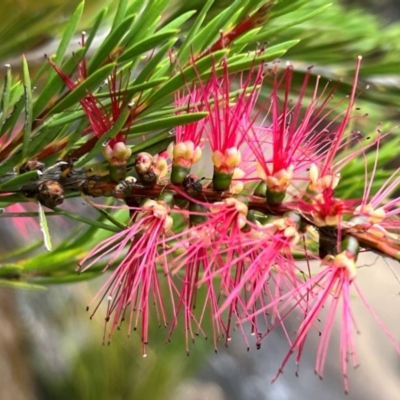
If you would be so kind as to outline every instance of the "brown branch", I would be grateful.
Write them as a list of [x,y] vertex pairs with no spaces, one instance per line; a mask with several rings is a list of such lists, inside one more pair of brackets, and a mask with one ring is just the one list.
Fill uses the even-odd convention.
[[[167,191],[173,194],[176,198],[197,200],[201,202],[212,203],[232,197],[232,193],[216,191],[210,188],[204,188],[200,194],[191,196],[185,193],[181,188],[171,184],[163,185],[159,184],[149,188],[137,184],[127,183],[120,183],[109,181],[101,181],[99,176],[87,176],[85,170],[73,170],[65,176],[62,170],[53,169],[43,174],[40,178],[23,185],[16,192],[35,194],[39,191],[40,185],[47,180],[57,181],[67,192],[85,193],[83,194],[94,197],[105,197],[124,198],[129,204],[141,198],[157,198],[163,192]],[[341,230],[341,236],[350,235],[357,239],[361,247],[391,258],[400,261],[400,241],[397,241],[366,225],[353,225],[344,221]],[[312,226],[313,222],[312,215],[298,209],[298,202],[287,202],[277,205],[268,205],[265,198],[252,195],[246,195],[249,209],[263,212],[270,215],[282,215],[289,211],[296,211],[300,213],[304,223]],[[17,175],[8,173],[0,182],[9,180]]]

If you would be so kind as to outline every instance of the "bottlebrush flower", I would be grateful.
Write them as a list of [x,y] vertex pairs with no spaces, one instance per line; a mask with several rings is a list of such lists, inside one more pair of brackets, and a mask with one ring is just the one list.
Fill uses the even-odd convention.
[[[311,179],[314,187],[328,174],[332,175],[329,168],[342,143],[345,130],[351,118],[351,112],[354,106],[354,100],[359,67],[361,58],[359,58],[352,91],[344,116],[336,129],[334,126],[341,114],[328,122],[324,122],[342,102],[337,103],[329,109],[328,105],[335,88],[328,92],[326,86],[319,94],[320,78],[317,76],[311,99],[303,114],[302,109],[311,76],[311,69],[308,70],[295,105],[291,106],[289,100],[293,74],[293,67],[289,62],[281,79],[275,72],[272,93],[268,101],[263,107],[268,109],[262,126],[254,126],[246,132],[247,137],[246,142],[252,150],[256,159],[260,178],[266,182],[267,188],[267,203],[272,204],[280,204],[285,197],[287,189],[294,179],[298,179],[302,171],[311,168]],[[279,91],[284,85],[284,97],[282,103],[279,99]],[[315,164],[320,164],[322,171],[317,175]],[[270,144],[270,152],[266,151],[265,143]]]
[[[97,139],[101,139],[106,133],[110,131],[126,107],[130,107],[122,93],[124,89],[124,79],[123,72],[118,72],[115,67],[107,80],[107,84],[109,89],[109,98],[111,102],[111,107],[104,105],[93,93],[88,92],[84,98],[79,101],[90,123],[91,129]],[[126,173],[125,168],[127,163],[133,151],[126,145],[127,137],[127,132],[118,131],[116,135],[105,143],[103,149],[103,155],[110,165],[110,176],[117,181],[124,178]],[[79,64],[79,78],[77,82],[74,81],[69,77],[49,58],[49,62],[64,82],[71,92],[80,85],[80,81],[87,78],[86,62],[84,58]],[[129,127],[132,120],[132,114],[127,119],[125,126]],[[82,35],[82,46],[84,46],[84,35]]]
[[349,387],[347,373],[349,361],[355,368],[358,364],[354,334],[358,332],[355,324],[356,318],[351,309],[351,289],[354,288],[357,294],[393,343],[400,356],[400,349],[395,340],[387,330],[367,302],[356,282],[357,271],[356,264],[359,248],[357,240],[351,237],[346,237],[341,244],[341,250],[337,255],[329,257],[324,260],[318,273],[310,277],[303,283],[294,287],[261,308],[252,316],[253,318],[258,314],[264,313],[271,309],[277,308],[284,319],[292,312],[295,306],[300,306],[304,313],[304,318],[296,333],[295,339],[290,342],[290,348],[284,359],[274,380],[275,381],[282,372],[293,353],[297,351],[296,364],[300,363],[304,343],[311,331],[318,329],[319,321],[321,321],[320,340],[316,358],[315,373],[322,378],[335,316],[339,313],[341,322],[340,335],[340,361],[346,394]]
[[[126,319],[128,320],[128,332],[130,333],[132,329],[136,330],[141,323],[141,339],[143,346],[143,355],[146,356],[146,346],[148,342],[148,336],[150,312],[151,305],[154,300],[156,310],[165,326],[167,322],[166,308],[161,289],[160,276],[158,266],[162,268],[171,291],[174,284],[170,278],[167,263],[156,264],[156,260],[159,256],[157,246],[164,241],[173,224],[169,206],[163,201],[148,200],[139,208],[132,208],[133,213],[131,219],[132,223],[128,228],[118,233],[96,246],[85,258],[81,263],[83,271],[111,255],[104,270],[106,270],[122,255],[123,259],[112,273],[90,304],[100,297],[100,301],[91,316],[93,316],[102,301],[107,297],[106,323],[104,336],[106,335],[107,325],[111,324],[108,330],[108,340],[110,340],[115,329]],[[123,252],[128,248],[126,254]]]
[[[213,278],[212,273],[220,263],[221,259],[217,252],[209,251],[214,248],[213,243],[217,238],[212,224],[205,223],[200,226],[196,226],[186,230],[180,234],[170,237],[166,245],[167,249],[164,254],[168,258],[172,273],[180,289],[176,301],[175,314],[171,322],[168,335],[169,339],[178,325],[181,313],[184,317],[184,328],[186,340],[186,350],[189,355],[189,341],[195,341],[195,336],[202,335],[207,339],[208,335],[203,328],[204,320],[208,319],[211,326],[215,353],[217,351],[219,339],[230,337],[230,333],[223,319],[218,314],[218,299],[220,295],[220,291]],[[199,214],[204,217],[204,213]]]
[[[298,352],[297,361],[301,359],[306,338],[323,317],[322,308],[327,310],[326,324],[321,330],[321,343],[317,354],[316,372],[322,376],[335,313],[341,309],[342,321],[340,358],[347,392],[346,352],[355,353],[354,322],[350,304],[350,289],[355,288],[358,295],[356,263],[360,244],[400,259],[395,202],[389,201],[385,205],[386,197],[399,182],[395,175],[373,196],[368,185],[362,200],[339,197],[341,168],[354,158],[364,154],[368,147],[379,142],[379,138],[341,158],[339,153],[354,142],[346,130],[352,117],[360,59],[359,57],[352,90],[343,113],[337,110],[346,100],[340,100],[329,108],[329,103],[335,90],[320,89],[320,77],[316,78],[309,104],[302,110],[312,76],[308,70],[296,103],[292,107],[289,102],[293,69],[289,64],[282,76],[274,75],[271,95],[261,110],[267,112],[261,126],[255,124],[260,115],[255,109],[259,88],[264,79],[264,67],[252,68],[249,74],[242,76],[237,97],[230,96],[235,80],[230,76],[226,60],[214,67],[209,82],[202,82],[186,96],[178,97],[177,105],[188,110],[206,110],[209,114],[204,121],[176,128],[176,144],[169,148],[172,164],[172,175],[165,175],[161,185],[159,179],[167,171],[165,158],[140,152],[134,164],[141,184],[131,188],[126,198],[128,204],[140,204],[141,199],[167,193],[176,200],[173,209],[154,200],[134,209],[131,226],[119,234],[97,246],[84,261],[85,269],[107,256],[111,265],[121,253],[123,258],[102,289],[102,298],[109,296],[106,318],[110,338],[114,330],[126,317],[129,321],[128,330],[141,324],[143,348],[148,340],[150,301],[154,299],[156,309],[163,323],[170,322],[167,340],[181,323],[185,331],[186,352],[197,334],[207,336],[204,321],[210,317],[215,350],[220,339],[228,345],[234,327],[238,326],[248,347],[247,327],[241,322],[250,322],[250,332],[255,335],[256,347],[276,326],[281,326],[289,344],[289,351],[282,364],[282,370],[293,352]],[[203,135],[211,146],[214,171],[212,186],[205,187],[189,170],[201,155]],[[286,318],[296,309],[305,316],[294,339],[286,327]],[[317,260],[322,265],[316,274],[303,271],[294,258],[297,253],[308,261]],[[164,273],[171,307],[170,313],[162,295],[161,282],[156,269]],[[172,214],[181,216],[179,225],[173,226]],[[284,96],[281,103],[278,94],[283,86]],[[259,178],[254,178],[258,163]],[[261,181],[255,190],[254,183]]]
[[[195,122],[180,126],[175,127],[175,143],[173,142],[169,145],[168,150],[169,157],[172,159],[171,183],[178,184],[182,184],[183,180],[190,172],[192,165],[196,163],[200,160],[202,153],[202,138],[204,130],[204,121],[200,120]],[[175,106],[178,110],[184,108],[187,113],[203,111],[204,107],[201,103],[202,99],[202,94],[194,84],[191,88],[187,87],[188,94],[178,92],[175,96]]]
[[[252,315],[261,307],[280,296],[282,291],[297,285],[301,281],[298,275],[299,270],[295,263],[292,253],[300,239],[300,216],[292,211],[281,218],[271,219],[263,225],[256,219],[256,224],[247,221],[248,227],[246,231],[229,242],[227,237],[227,246],[231,255],[220,269],[225,274],[233,273],[235,280],[233,285],[226,292],[226,298],[220,308],[219,313],[223,313],[234,302],[240,301],[245,311],[241,314]],[[256,343],[259,348],[262,337],[258,325],[257,318],[252,318],[251,323],[253,333],[257,332]],[[280,319],[278,307],[274,307],[271,320],[268,325]],[[238,265],[242,265],[242,270],[240,274],[235,273]]]
[[235,85],[235,77],[230,76],[227,61],[223,60],[220,66],[223,70],[222,78],[218,77],[216,70],[218,66],[214,66],[210,80],[199,89],[203,92],[203,100],[209,115],[205,120],[206,135],[212,151],[212,161],[214,166],[213,185],[214,190],[228,190],[230,185],[235,168],[240,166],[241,159],[240,147],[244,143],[247,131],[251,126],[251,116],[259,93],[260,85],[264,78],[263,74],[264,70],[263,66],[253,66],[247,74],[240,77],[239,93],[233,99],[231,93]]

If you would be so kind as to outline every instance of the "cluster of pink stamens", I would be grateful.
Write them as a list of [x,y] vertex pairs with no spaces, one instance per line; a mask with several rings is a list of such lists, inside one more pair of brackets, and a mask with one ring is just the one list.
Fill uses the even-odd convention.
[[[292,353],[297,352],[299,361],[305,341],[310,332],[317,330],[321,334],[315,367],[316,373],[322,376],[335,313],[342,317],[340,356],[347,391],[347,365],[349,356],[357,364],[354,339],[356,318],[351,309],[352,289],[370,309],[357,284],[357,259],[361,244],[348,231],[362,225],[362,232],[376,238],[398,235],[397,200],[387,200],[400,180],[395,174],[376,194],[367,181],[362,199],[339,198],[340,170],[345,164],[363,155],[368,146],[379,146],[379,137],[363,148],[354,148],[353,156],[340,161],[340,151],[351,144],[349,126],[353,113],[360,58],[358,62],[352,90],[348,98],[332,105],[333,91],[327,85],[321,88],[320,78],[308,71],[296,103],[290,101],[293,66],[289,63],[281,74],[277,65],[270,69],[266,66],[254,67],[246,74],[231,77],[226,59],[212,71],[209,80],[187,86],[185,91],[176,95],[177,112],[208,111],[208,118],[177,128],[175,142],[169,147],[170,171],[165,188],[155,198],[154,191],[146,197],[146,190],[157,187],[161,176],[154,164],[154,157],[146,153],[139,154],[135,162],[138,178],[143,184],[143,192],[135,202],[141,206],[130,207],[131,217],[127,228],[98,245],[81,263],[84,270],[101,261],[115,268],[98,295],[108,298],[106,316],[109,336],[127,318],[129,331],[140,327],[144,352],[148,342],[151,314],[168,327],[168,341],[176,327],[182,326],[186,334],[186,348],[197,335],[212,336],[215,348],[221,340],[225,344],[232,339],[232,329],[238,329],[249,347],[252,334],[257,348],[273,328],[281,326],[288,340],[288,352],[279,371],[283,370]],[[285,328],[286,319],[295,309],[304,315],[295,334]],[[212,161],[213,175],[198,180],[191,170],[195,162],[203,166]],[[261,86],[271,94],[260,104],[258,98]],[[308,261],[305,269],[296,262],[295,254]],[[313,262],[321,265],[317,269],[309,267]],[[328,311],[321,315],[323,306]]]

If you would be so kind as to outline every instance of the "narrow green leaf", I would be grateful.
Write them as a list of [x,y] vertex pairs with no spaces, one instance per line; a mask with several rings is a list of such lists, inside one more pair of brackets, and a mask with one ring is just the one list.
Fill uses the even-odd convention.
[[21,153],[20,152],[14,154],[5,161],[2,163],[0,163],[0,176],[12,170],[20,161],[21,157]]
[[191,44],[193,39],[197,34],[203,22],[206,17],[208,11],[214,2],[214,0],[208,0],[197,17],[195,21],[189,31],[184,42],[183,43],[178,52],[177,59],[179,64],[183,65],[189,58],[191,50]]
[[94,272],[90,271],[85,271],[84,273],[80,273],[76,272],[71,274],[57,274],[51,277],[38,277],[33,280],[29,281],[30,282],[41,285],[48,285],[59,284],[74,283],[89,280],[100,276],[100,273],[98,271]]
[[74,249],[70,249],[63,251],[57,251],[57,249],[50,253],[43,253],[35,257],[28,259],[21,260],[19,263],[24,271],[36,271],[40,272],[49,271],[55,271],[59,269],[67,267],[77,262],[86,253],[79,247],[75,247]]
[[122,45],[126,46],[132,43],[138,42],[142,40],[143,38],[148,37],[153,33],[156,26],[161,17],[163,11],[170,1],[171,0],[152,0],[147,3],[145,7],[139,15],[131,29],[122,41]]
[[29,145],[32,126],[32,90],[30,77],[28,65],[24,55],[22,58],[22,63],[23,77],[25,97],[25,118],[23,138],[22,155],[22,159],[25,160],[28,155],[28,147]]
[[179,31],[176,30],[171,30],[155,34],[135,44],[128,49],[124,51],[124,52],[119,58],[119,62],[123,62],[132,61],[135,57],[160,45],[167,39],[174,35]]
[[271,18],[276,18],[294,11],[300,8],[304,5],[308,4],[311,2],[308,0],[280,0],[274,7],[271,11]]
[[15,83],[13,81],[13,84],[11,88],[10,99],[10,107],[15,105],[24,94],[24,90],[23,83],[19,78]]
[[[37,249],[42,245],[42,241],[40,239],[39,241],[35,241],[25,246],[19,247],[13,250],[1,255],[0,258],[1,260],[5,260],[10,259],[16,257],[20,257]],[[0,265],[0,272],[4,266],[5,265]],[[15,266],[19,269],[21,269],[22,268],[17,265]]]
[[131,134],[147,132],[162,129],[170,129],[174,127],[179,125],[183,125],[197,121],[204,118],[209,114],[206,112],[197,112],[195,113],[190,113],[182,115],[178,115],[170,117],[165,117],[161,119],[134,125],[129,129],[130,137]]
[[118,8],[117,9],[112,25],[110,33],[116,30],[118,26],[122,23],[124,18],[125,18],[127,8],[129,1],[130,0],[119,0]]
[[104,41],[100,46],[92,57],[90,62],[88,66],[88,75],[93,74],[103,63],[107,59],[114,49],[129,30],[136,16],[131,15],[124,20],[115,30],[108,35]]
[[[65,84],[59,76],[55,74],[52,78],[48,78],[47,83],[40,93],[34,104],[33,109],[33,118],[37,118],[42,111],[48,104],[54,95],[55,95],[64,88],[65,88]],[[76,69],[85,52],[85,48],[79,48],[74,54],[75,55],[71,57],[59,68],[67,75],[71,75]]]
[[[232,63],[230,58],[228,64],[228,73],[235,73],[243,71],[266,60],[272,60],[280,57],[286,53],[289,49],[299,43],[299,40],[292,40],[267,48],[264,53],[260,54],[256,54],[256,52],[248,53],[248,55],[239,57],[235,57],[235,59]],[[224,73],[223,67],[217,67],[216,70],[217,75],[220,75]],[[204,74],[202,74],[201,78],[204,78]]]
[[56,114],[56,115],[47,122],[45,126],[47,126],[51,128],[61,126],[65,126],[63,125],[69,124],[82,118],[86,115],[84,111],[83,110],[80,110],[73,112],[65,117],[65,113]]
[[9,279],[16,278],[20,276],[22,270],[20,266],[17,264],[13,264],[11,263],[3,264],[4,263],[0,264],[0,276],[2,277],[6,277]]
[[93,203],[94,208],[102,215],[113,224],[121,229],[126,229],[127,227],[127,225],[122,223],[111,214],[108,212],[103,208],[98,207],[94,204]]
[[185,13],[176,18],[170,22],[161,29],[156,32],[160,33],[171,30],[176,29],[180,30],[185,22],[192,16],[197,12],[194,10]]
[[141,10],[142,9],[146,7],[146,0],[131,0],[130,3],[127,13],[127,15],[139,14]]
[[[197,61],[195,65],[191,65],[186,68],[180,73],[173,77],[154,93],[148,101],[152,108],[153,106],[159,102],[163,100],[167,96],[179,89],[189,82],[190,82],[196,79],[198,75],[203,73],[209,70],[221,60],[228,52],[228,50],[224,49],[207,56]],[[154,103],[151,101],[154,100]]]
[[[124,96],[131,97],[135,94],[154,87],[159,85],[163,83],[168,79],[166,78],[158,78],[160,79],[155,79],[150,81],[141,83],[137,83],[137,78],[134,82],[132,86],[131,84],[126,90],[122,90],[112,94],[123,94]],[[100,93],[95,95],[95,97],[100,98],[108,98],[110,97],[110,93]],[[107,105],[107,102],[104,102],[104,105]]]
[[[148,79],[154,72],[160,63],[168,52],[173,46],[176,43],[177,39],[175,38],[170,40],[163,46],[152,56],[150,60],[146,61],[146,62],[139,74],[135,80],[135,84],[141,83]],[[164,80],[169,79],[169,78],[165,77]],[[156,80],[155,78],[151,81]]]
[[4,122],[3,126],[1,127],[0,136],[2,136],[7,132],[11,135],[22,112],[25,104],[25,100],[24,96],[21,96],[15,105],[11,113],[8,117]]
[[54,208],[54,212],[55,212],[60,215],[63,215],[76,220],[92,226],[96,226],[98,228],[104,229],[113,232],[120,232],[120,228],[117,227],[109,224],[102,223],[96,220],[89,218],[84,217],[78,214],[73,213],[68,211],[57,208]]
[[25,282],[8,280],[0,279],[0,286],[2,287],[6,287],[15,289],[32,290],[46,290],[46,287],[36,284]]
[[113,64],[108,64],[99,69],[85,80],[78,85],[75,89],[70,92],[49,111],[53,114],[59,113],[75,105],[87,95],[87,93],[92,91],[105,81],[105,79],[110,75],[115,66],[114,62]]
[[36,71],[35,77],[31,80],[32,86],[33,87],[37,87],[35,86],[40,85],[40,82],[43,81],[43,77],[46,73],[46,79],[48,79],[51,67],[49,63],[43,62],[41,66],[37,72]]
[[31,141],[29,145],[30,157],[34,157],[38,153],[46,146],[50,143],[55,144],[58,137],[62,137],[64,133],[70,131],[70,127],[65,124],[62,128],[52,129],[45,125]]
[[50,233],[48,227],[46,216],[46,215],[40,202],[38,202],[38,206],[40,223],[41,233],[42,231],[44,243],[46,250],[50,251],[52,250],[52,246]]
[[[15,194],[5,195],[0,196],[0,208],[3,208],[8,206],[12,204],[26,202],[30,201],[27,198],[22,195],[18,193],[19,194]],[[0,213],[0,217],[2,215],[1,211]]]
[[98,33],[99,27],[102,26],[102,22],[107,13],[108,10],[107,7],[101,10],[101,11],[96,18],[90,30],[90,32],[86,40],[85,41],[85,47],[84,45],[85,51],[85,55],[87,51],[87,50],[91,48],[92,43]]
[[1,100],[0,111],[0,127],[2,127],[6,116],[7,111],[9,107],[10,99],[10,92],[12,81],[11,70],[11,66],[8,64],[6,64],[6,72],[4,80],[3,91]]
[[121,114],[111,129],[100,138],[90,152],[76,163],[76,167],[81,167],[84,165],[101,152],[101,150],[106,142],[110,139],[116,136],[118,132],[120,132],[128,118],[130,114],[131,110],[129,107],[126,107]]
[[252,36],[251,39],[246,37],[247,38],[240,38],[235,42],[235,46],[237,44],[246,44],[246,45],[259,42],[263,42],[268,40],[279,32],[284,31],[289,28],[297,25],[310,19],[323,12],[333,4],[331,3],[318,8],[307,14],[301,17],[295,16],[292,21],[289,22],[276,27],[265,30],[263,30],[257,34]]
[[37,171],[29,171],[29,172],[19,175],[16,176],[8,181],[1,184],[0,187],[0,191],[15,191],[19,190],[21,186],[30,182],[38,179],[39,175],[38,175]]
[[87,118],[82,118],[75,127],[75,128],[71,133],[71,130],[68,136],[67,135],[68,141],[67,145],[64,149],[64,154],[68,154],[71,149],[75,147],[78,143],[84,143],[82,142],[88,139],[83,135],[85,130],[89,125]]
[[74,35],[81,18],[83,12],[84,6],[84,0],[78,6],[73,14],[69,20],[59,45],[55,56],[54,61],[57,65],[61,64],[66,51],[69,47],[70,42]]
[[200,31],[193,40],[191,44],[191,49],[192,47],[194,53],[197,54],[202,51],[206,48],[212,45],[213,41],[215,41],[219,36],[221,29],[230,24],[233,20],[235,15],[238,11],[243,5],[243,0],[237,0],[217,16],[204,27]]

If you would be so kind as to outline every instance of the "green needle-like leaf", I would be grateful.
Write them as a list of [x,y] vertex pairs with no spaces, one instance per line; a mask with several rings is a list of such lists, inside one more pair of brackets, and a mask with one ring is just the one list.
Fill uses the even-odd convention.
[[179,64],[184,65],[189,58],[191,50],[191,44],[193,39],[197,34],[200,28],[206,17],[207,13],[215,0],[208,0],[197,17],[195,21],[189,31],[184,42],[181,46],[178,52],[178,57],[177,57]]
[[16,191],[20,190],[21,186],[30,182],[38,179],[38,175],[39,176],[37,171],[31,171],[24,173],[25,174],[18,175],[8,181],[1,184],[0,187],[0,191],[6,192],[9,191]]
[[116,30],[120,25],[123,21],[125,17],[129,1],[130,0],[119,0],[118,8],[117,9],[112,25],[110,33]]
[[41,204],[38,202],[39,217],[40,223],[40,228],[43,235],[43,239],[46,250],[51,251],[52,247],[51,238],[48,226],[47,221],[46,215]]
[[113,232],[119,232],[120,230],[121,229],[113,225],[103,223],[99,221],[91,219],[92,218],[87,218],[78,214],[58,208],[54,208],[54,212],[58,214],[59,215],[63,215],[75,220],[79,221],[92,226],[103,229]]
[[119,56],[119,61],[122,62],[133,61],[133,59],[139,55],[156,47],[166,41],[165,40],[170,38],[172,36],[177,34],[177,30],[170,30],[155,34],[150,37],[143,40],[135,44],[131,47],[124,51],[123,55]]
[[6,65],[6,72],[4,80],[2,98],[1,97],[0,110],[0,127],[2,127],[9,107],[10,99],[10,93],[12,81],[11,73],[11,69],[10,65]]
[[31,132],[32,126],[32,90],[30,77],[27,62],[25,56],[23,56],[22,59],[23,79],[24,83],[25,101],[25,118],[23,138],[22,157],[23,161],[27,158]]
[[265,30],[263,30],[257,34],[253,34],[251,38],[245,37],[247,38],[240,38],[235,41],[235,45],[242,44],[251,44],[268,40],[279,32],[286,30],[290,27],[295,26],[310,19],[323,12],[333,4],[331,3],[326,5],[325,5],[316,9],[309,13],[308,13],[300,18],[295,14],[293,20],[283,25]]
[[121,39],[125,36],[132,24],[136,16],[132,15],[124,20],[114,31],[110,33],[92,57],[88,65],[88,74],[90,75],[97,71],[100,66],[107,60],[112,52],[117,46]]
[[157,32],[157,33],[161,33],[172,30],[180,30],[185,22],[192,16],[197,12],[195,11],[190,11],[181,15],[170,22]]
[[135,125],[129,128],[130,136],[131,134],[147,132],[163,129],[170,129],[174,127],[179,125],[183,125],[197,121],[204,118],[209,114],[206,112],[195,112],[197,113],[192,113],[180,115],[169,117],[165,117],[161,119],[143,123]]
[[[33,109],[33,118],[37,118],[42,111],[48,104],[52,98],[54,96],[63,89],[65,88],[65,85],[61,78],[58,75],[54,74],[54,76],[48,80],[46,86],[42,90],[40,94],[36,100]],[[85,52],[85,48],[81,48],[75,52],[74,56],[69,58],[60,68],[67,76],[71,75],[76,69]]]
[[0,286],[14,289],[31,290],[41,290],[39,291],[47,290],[45,286],[37,284],[19,281],[15,281],[9,280],[0,279]]
[[104,66],[91,75],[85,80],[79,84],[76,88],[69,93],[61,100],[50,110],[51,114],[59,113],[77,104],[81,100],[90,92],[99,87],[110,74],[115,67],[115,64],[112,63]]
[[[165,97],[169,95],[175,91],[180,89],[186,84],[196,79],[198,75],[200,75],[210,69],[218,63],[228,51],[224,49],[202,58],[193,65],[186,68],[183,71],[172,78],[153,94],[149,100],[152,108],[159,102],[165,99]],[[152,99],[154,101],[152,104]]]
[[82,16],[83,11],[84,7],[84,0],[78,6],[73,14],[69,20],[59,45],[55,56],[54,61],[57,65],[61,64],[64,56],[70,44],[71,40],[74,36],[78,25]]

